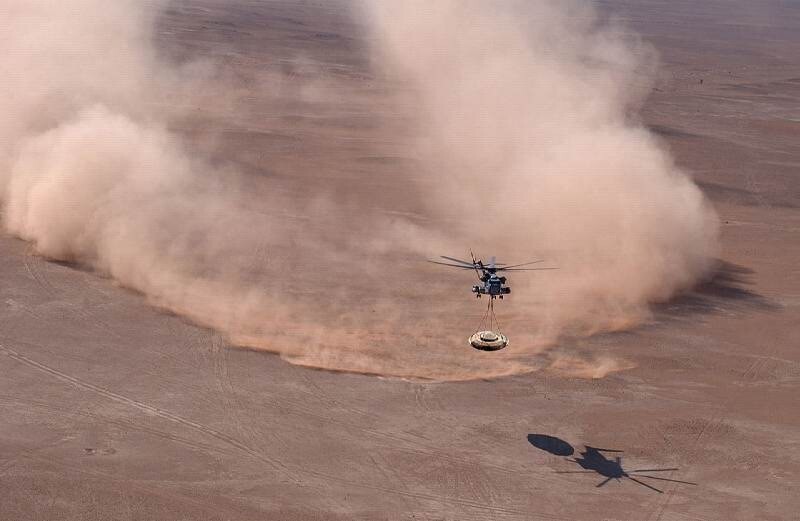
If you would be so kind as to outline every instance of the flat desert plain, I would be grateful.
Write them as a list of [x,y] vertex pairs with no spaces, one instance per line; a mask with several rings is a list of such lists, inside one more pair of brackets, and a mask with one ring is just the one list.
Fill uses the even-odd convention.
[[[396,354],[400,374],[335,360],[327,363],[243,348],[230,337],[153,304],[151,300],[78,263],[55,262],[38,255],[30,243],[5,234],[0,239],[0,520],[595,520],[666,521],[800,519],[800,76],[800,3],[773,1],[603,1],[596,3],[599,16],[612,19],[656,48],[660,64],[639,116],[696,182],[719,215],[721,248],[714,274],[691,290],[653,307],[650,319],[621,331],[559,341],[538,351],[523,370],[501,375],[504,361],[468,348],[465,333],[485,306],[469,295],[470,278],[405,258],[384,275],[387,289],[354,287],[357,298],[396,299],[409,331],[441,328],[463,364],[462,376],[434,341],[406,341],[394,330],[369,337]],[[346,4],[331,2],[279,2],[180,0],[161,13],[156,23],[156,48],[171,60],[210,56],[222,63],[227,78],[259,70],[262,83],[244,83],[232,96],[234,109],[210,102],[172,124],[172,130],[247,175],[269,179],[269,189],[289,201],[301,201],[309,191],[352,195],[353,209],[423,219],[415,184],[405,183],[400,173],[414,171],[415,156],[405,153],[412,130],[387,100],[404,88],[378,76],[364,50],[368,34]],[[358,276],[359,267],[344,265],[304,275],[308,313],[326,314],[326,284]],[[305,259],[288,244],[263,257],[279,265],[274,277],[293,277]],[[290,89],[294,80],[309,87],[305,103],[281,103],[280,85]],[[512,297],[497,305],[499,315],[521,332]],[[356,97],[315,96],[328,82],[346,86]],[[302,226],[302,218],[284,209],[270,217],[286,226]]]

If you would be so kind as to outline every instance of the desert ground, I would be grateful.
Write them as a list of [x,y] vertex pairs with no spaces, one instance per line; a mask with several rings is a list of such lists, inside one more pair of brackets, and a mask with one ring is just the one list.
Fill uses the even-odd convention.
[[[798,519],[800,478],[800,176],[800,5],[791,1],[599,1],[599,14],[618,19],[659,51],[658,75],[640,115],[711,201],[721,220],[721,250],[714,276],[689,292],[654,306],[652,319],[625,331],[564,340],[538,353],[540,370],[460,381],[328,371],[292,364],[274,353],[238,347],[220,333],[151,304],[148,299],[79,264],[50,261],[36,254],[29,243],[9,235],[0,236],[0,520],[608,520],[653,521]],[[226,74],[262,70],[264,84],[244,84],[234,99],[237,111],[211,104],[173,127],[189,141],[210,144],[217,156],[247,174],[271,179],[270,189],[290,201],[302,199],[309,184],[351,197],[384,215],[421,213],[414,190],[399,173],[413,170],[414,158],[404,156],[409,126],[387,101],[399,87],[377,77],[364,53],[365,32],[340,2],[176,0],[158,21],[157,46],[167,57],[222,56]],[[431,266],[403,267],[385,277],[393,299],[409,299],[404,318],[457,333],[482,311],[468,292],[469,280]],[[324,96],[304,104],[282,104],[272,81],[283,76],[338,84],[363,94],[350,102]],[[401,357],[425,349],[416,359],[438,365],[435,342],[408,343],[388,335],[373,340],[390,343]],[[431,294],[421,299],[405,282],[420,274],[433,280]],[[460,339],[474,366],[495,364],[492,353],[474,352]],[[317,288],[350,269],[345,265],[313,276]],[[512,329],[521,330],[512,298],[504,302]],[[596,360],[624,361],[608,371],[593,368]],[[293,257],[284,250],[264,261],[287,263]],[[652,468],[656,481],[633,473]],[[294,223],[299,216],[275,216]]]

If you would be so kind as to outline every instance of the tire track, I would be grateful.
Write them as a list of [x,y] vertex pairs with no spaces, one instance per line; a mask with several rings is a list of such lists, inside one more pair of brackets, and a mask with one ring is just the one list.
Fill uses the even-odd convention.
[[180,493],[164,493],[165,486],[150,486],[138,480],[132,480],[120,479],[118,474],[96,470],[92,470],[74,465],[70,465],[51,459],[33,455],[28,457],[28,459],[59,467],[67,471],[67,474],[78,473],[114,482],[123,483],[131,489],[145,492],[163,499],[180,502],[191,505],[203,511],[213,511],[220,515],[219,519],[231,520],[229,512],[222,510],[212,502],[197,500]]
[[[234,424],[240,435],[248,439],[250,443],[259,446],[266,435],[252,426],[250,421],[243,421],[241,412],[247,410],[239,398],[230,375],[229,366],[229,350],[222,337],[218,332],[211,331],[210,354],[218,395],[226,409],[226,414]],[[271,431],[267,435],[278,445],[287,450],[285,442],[275,432]],[[280,463],[286,472],[290,472],[286,466]]]
[[307,372],[302,372],[303,379],[309,387],[315,390],[317,392],[301,391],[313,397],[319,401],[333,407],[335,407],[360,417],[377,420],[380,419],[380,416],[368,411],[351,406],[342,401],[333,398],[312,379]]
[[[723,412],[707,420],[706,420],[694,440],[692,444],[698,452],[702,451],[708,444],[711,440],[707,440],[701,444],[700,443],[703,438],[708,438],[707,434],[715,431],[725,421],[726,414]],[[661,521],[674,497],[675,492],[678,488],[678,485],[674,483],[668,483],[666,492],[663,501],[657,503],[653,511],[648,517],[648,520]],[[672,473],[670,473],[670,478],[672,477]]]
[[[429,440],[421,436],[409,433],[394,434],[366,427],[336,418],[334,415],[328,415],[320,414],[310,407],[305,402],[292,400],[285,397],[279,401],[271,397],[266,403],[289,414],[300,414],[348,429],[358,431],[369,435],[375,438],[387,440],[392,443],[392,449],[408,452],[428,458],[433,457],[465,465],[474,465],[475,461],[467,458],[442,454],[437,447],[432,447],[428,445]],[[525,469],[510,469],[506,466],[483,461],[481,465],[506,475],[517,475]],[[324,395],[324,391],[314,383],[310,384],[319,390],[320,394],[308,393],[321,401],[342,406],[341,402]],[[371,419],[382,420],[379,415],[344,406],[344,409]],[[307,376],[305,381],[309,381]]]
[[[451,483],[456,489],[463,488],[469,491],[469,495],[479,499],[485,504],[493,505],[497,503],[499,497],[489,475],[484,471],[484,467],[506,473],[514,473],[506,467],[501,467],[478,459],[467,458],[443,454],[438,449],[426,447],[427,438],[410,433],[411,438],[394,435],[352,424],[347,422],[332,421],[372,435],[391,439],[395,443],[403,443],[403,447],[392,446],[393,450],[423,457],[425,460],[436,459],[443,462],[444,467],[458,466],[459,472],[455,474],[457,482]],[[381,420],[381,416],[348,406],[335,399],[328,397],[324,391],[308,376],[304,376],[309,386],[317,390],[319,394],[314,393],[315,398],[326,404],[339,407],[343,410],[373,420]],[[428,389],[421,385],[413,384],[412,390],[415,404],[423,406],[426,412],[431,412],[427,395]],[[374,457],[370,456],[373,463],[391,484],[396,481],[387,474],[392,474],[408,493],[408,488],[397,472],[387,465],[381,467]],[[542,478],[536,477],[531,477],[538,480]],[[477,480],[475,476],[482,476]]]
[[[27,272],[30,276],[48,295],[52,297],[56,296],[58,292],[45,276],[43,276],[38,266],[41,261],[41,257],[36,253],[33,246],[29,246],[22,256],[23,262]],[[30,259],[34,259],[32,263]]]
[[[694,448],[699,452],[704,449],[710,442],[709,435],[721,427],[729,414],[727,406],[720,413],[705,421],[693,443]],[[771,357],[765,356],[759,356],[750,364],[740,376],[738,380],[741,383],[752,382],[757,378],[759,373],[766,367],[771,360]],[[670,483],[663,502],[660,506],[657,505],[655,509],[648,518],[657,521],[661,521],[669,506],[677,489],[677,484]],[[706,442],[700,443],[704,438],[706,438]]]
[[7,460],[0,465],[0,478],[21,459],[31,458],[37,453],[52,448],[56,447],[74,439],[71,435],[66,437],[63,437],[58,440],[32,448],[23,450],[13,455]]
[[[361,418],[377,421],[383,420],[382,416],[356,407],[352,407],[343,401],[333,398],[312,379],[308,374],[304,374],[303,378],[309,387],[315,389],[316,393],[302,390],[299,391],[305,393],[331,408],[337,408]],[[413,444],[422,444],[431,440],[420,434],[404,432],[402,434],[410,437],[404,443]],[[353,426],[361,430],[370,430],[362,427]],[[353,425],[348,423],[341,422],[342,424]],[[398,436],[397,440],[403,439]]]
[[0,395],[0,403],[25,405],[27,407],[35,407],[47,410],[51,413],[82,417],[112,425],[141,432],[187,446],[204,453],[212,452],[225,455],[235,455],[233,451],[224,449],[214,445],[201,443],[169,432],[149,427],[139,423],[122,419],[113,419],[103,415],[81,410],[68,411],[62,408],[43,402],[32,400],[23,400],[13,396]]
[[[494,514],[493,519],[497,519],[496,515],[519,516],[526,520],[532,519],[532,515],[545,519],[556,521],[564,521],[564,518],[548,513],[529,510],[520,510],[513,508],[491,505],[487,505],[479,501],[462,498],[444,496],[428,493],[398,490],[375,484],[362,483],[317,471],[307,470],[306,474],[330,481],[335,481],[342,484],[387,493],[443,504],[465,507]],[[478,519],[486,519],[484,516]]]
[[[403,481],[396,471],[393,470],[385,459],[379,455],[377,455],[383,462],[383,464],[378,463],[372,453],[367,455],[373,464],[389,483],[398,483],[402,486],[402,490],[407,493],[410,492],[408,485]],[[415,509],[408,500],[412,499],[407,496],[402,496],[402,500],[406,506],[406,511],[412,513]],[[388,475],[391,471],[392,476]]]
[[442,407],[435,408],[431,405],[430,392],[430,384],[412,384],[413,386],[414,401],[417,408],[421,410],[426,415],[432,415],[436,413],[437,409],[441,411]]
[[233,396],[235,392],[230,384],[229,377],[226,364],[222,357],[219,344],[218,333],[212,330],[210,341],[210,359],[218,398],[222,404],[224,414],[240,434],[252,440],[252,432],[246,432],[242,424],[241,419],[236,412]]
[[751,383],[757,379],[759,374],[764,370],[770,361],[769,357],[756,357],[756,359],[745,371],[742,375],[742,379],[747,381]]
[[414,396],[414,400],[417,408],[420,409],[426,413],[430,413],[429,407],[427,407],[424,399],[422,395],[423,389],[421,385],[414,385],[413,390]]
[[[53,285],[42,268],[43,264],[47,262],[42,256],[37,254],[31,245],[22,257],[23,262],[27,271],[30,276],[49,297],[54,300],[63,295],[63,291],[59,288]],[[112,328],[101,318],[94,313],[87,311],[83,305],[74,305],[68,310],[72,313],[76,315],[90,327],[105,334],[109,334],[119,340],[124,338]],[[84,284],[83,287],[91,287],[91,284]],[[89,277],[84,274],[86,280]]]
[[[175,423],[220,441],[260,462],[267,464],[280,474],[286,476],[287,467],[254,450],[240,441],[224,433],[197,422],[185,418],[165,410],[122,395],[72,376],[45,365],[1,344],[0,353],[51,376],[81,389],[93,392],[110,400]],[[559,520],[564,519],[547,513],[525,511],[494,505],[490,505],[474,500],[404,490],[368,483],[364,483],[306,468],[297,470],[303,475],[349,486],[444,504],[470,508],[497,515],[518,516],[528,519],[534,514],[544,519]],[[293,475],[288,478],[295,484],[302,485]],[[187,440],[167,434],[167,436],[182,442]],[[459,460],[459,458],[448,458],[441,459]],[[87,414],[81,411],[77,414]]]
[[[346,429],[355,430],[369,435],[375,438],[391,441],[393,450],[405,451],[428,458],[433,457],[467,465],[474,465],[475,461],[461,457],[442,454],[438,448],[429,446],[425,443],[417,440],[394,434],[364,427],[346,421],[340,420],[333,416],[319,414],[301,402],[289,400],[285,398],[280,401],[272,400],[267,402],[272,406],[287,413],[302,414],[332,424],[340,426]],[[506,475],[518,475],[523,469],[516,470],[494,463],[483,461],[481,465]]]
[[764,196],[762,191],[758,189],[758,184],[754,177],[752,173],[747,172],[744,177],[745,177],[745,185],[750,192],[752,193],[758,204],[760,206],[765,209],[772,209],[772,206],[767,200]]
[[132,407],[148,414],[162,418],[218,440],[261,462],[270,466],[273,470],[290,478],[293,482],[297,483],[296,479],[288,473],[287,469],[280,463],[254,450],[247,445],[232,437],[222,432],[202,424],[177,415],[168,411],[136,400],[74,377],[43,364],[0,344],[0,352],[13,359],[82,389],[96,393],[112,401]]

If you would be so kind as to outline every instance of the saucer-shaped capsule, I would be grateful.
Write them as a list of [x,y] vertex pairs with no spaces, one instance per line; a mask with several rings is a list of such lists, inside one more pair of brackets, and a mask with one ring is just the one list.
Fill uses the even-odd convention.
[[476,333],[469,338],[469,342],[472,347],[479,350],[488,351],[496,351],[505,348],[508,344],[508,340],[506,336],[500,333],[489,331],[481,331]]

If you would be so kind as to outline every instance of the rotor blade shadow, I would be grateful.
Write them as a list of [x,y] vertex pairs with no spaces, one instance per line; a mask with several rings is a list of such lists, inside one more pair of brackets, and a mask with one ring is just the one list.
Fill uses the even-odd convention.
[[[603,486],[613,479],[619,481],[627,479],[656,492],[663,493],[663,491],[641,480],[656,480],[679,484],[692,485],[696,487],[697,483],[682,480],[652,476],[644,473],[679,471],[678,467],[662,468],[647,468],[628,471],[624,468],[623,459],[620,455],[624,451],[616,449],[601,448],[587,445],[574,457],[575,450],[571,444],[556,437],[543,434],[529,434],[527,438],[530,444],[539,449],[554,455],[563,457],[565,461],[575,464],[581,468],[580,470],[563,470],[553,471],[557,474],[598,474],[605,479],[595,486],[598,488]],[[614,456],[608,454],[613,452]]]

